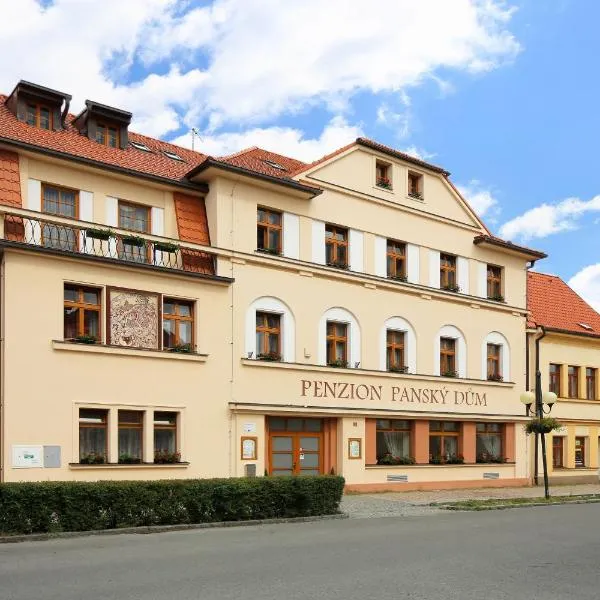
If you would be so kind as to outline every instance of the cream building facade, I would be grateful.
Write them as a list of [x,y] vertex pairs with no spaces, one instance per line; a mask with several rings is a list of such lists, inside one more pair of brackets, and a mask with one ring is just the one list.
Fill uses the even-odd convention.
[[447,171],[363,138],[311,165],[255,148],[217,159],[128,132],[129,114],[89,101],[80,116],[68,115],[69,96],[22,81],[0,107],[0,194],[2,266],[2,369],[1,464],[3,481],[125,479],[340,473],[350,489],[364,490],[517,485],[529,484],[530,448],[525,437],[519,396],[526,384],[527,271],[544,254],[494,238],[451,183]]

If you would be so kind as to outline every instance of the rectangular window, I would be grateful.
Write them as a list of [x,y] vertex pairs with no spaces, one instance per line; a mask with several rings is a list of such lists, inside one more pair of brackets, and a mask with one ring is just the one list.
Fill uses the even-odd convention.
[[586,437],[575,437],[575,467],[579,468],[586,466]]
[[281,254],[282,250],[282,213],[264,208],[259,207],[257,211],[257,249],[263,251],[274,254]]
[[404,243],[387,239],[387,278],[398,279],[406,282],[406,244]]
[[460,463],[464,461],[458,453],[460,426],[458,422],[452,422],[430,421],[429,450],[429,460],[431,464]]
[[552,464],[554,468],[564,468],[564,444],[564,437],[554,436],[552,440]]
[[502,293],[502,268],[494,265],[487,265],[487,298],[500,301],[504,300]]
[[[42,212],[53,215],[74,219],[78,219],[78,192],[68,189],[58,187],[52,185],[42,184]],[[77,230],[66,225],[53,224],[49,223],[42,223],[41,229],[43,246],[51,248],[70,251],[75,251],[77,248]]]
[[561,386],[561,375],[560,377],[561,369],[561,365],[555,364],[550,364],[549,369],[549,390],[558,396],[562,395],[560,390]]
[[414,464],[414,459],[411,455],[411,422],[407,420],[379,419],[376,422],[376,450],[377,464],[386,464],[390,465],[399,464]]
[[26,123],[30,125],[41,129],[50,130],[52,127],[52,112],[48,106],[32,103],[27,105],[26,114]]
[[180,462],[181,457],[178,451],[177,428],[177,412],[163,412],[156,411],[154,414],[153,428],[154,440],[154,463],[173,463]]
[[423,176],[417,173],[409,171],[408,174],[408,196],[418,199],[423,199]]
[[83,464],[102,464],[107,462],[107,443],[108,439],[107,430],[107,410],[87,409],[80,408],[79,413],[79,462]]
[[497,344],[487,344],[487,379],[493,381],[498,381],[502,380],[501,361],[501,346]]
[[348,324],[331,321],[327,321],[326,329],[327,333],[327,361],[328,365],[343,367],[348,367]]
[[73,285],[64,285],[64,339],[78,341],[85,343],[93,343],[101,341],[100,321],[101,317],[101,293],[99,289]]
[[441,337],[440,340],[440,376],[446,376],[453,377],[457,376],[456,367],[456,339]]
[[326,225],[325,231],[326,241],[326,265],[342,268],[348,268],[348,230],[334,225]]
[[407,370],[405,363],[405,331],[392,330],[388,329],[387,332],[386,348],[387,358],[387,367],[388,371],[397,372],[406,372]]
[[391,165],[380,161],[376,161],[376,185],[385,189],[392,190],[391,171]]
[[193,332],[194,320],[193,303],[189,301],[184,301],[175,299],[163,298],[163,349],[168,349],[173,351],[188,352],[193,351]]
[[118,410],[118,441],[119,457],[118,462],[128,464],[137,464],[142,462],[143,454],[143,411],[122,410]]
[[256,351],[258,359],[269,360],[281,360],[281,316],[277,314],[265,312],[256,312]]
[[[119,201],[119,228],[142,233],[150,233],[150,207]],[[149,262],[149,253],[150,249],[143,239],[133,236],[128,240],[124,236],[119,242],[119,258],[135,262],[144,263]]]
[[456,256],[442,253],[440,256],[440,288],[453,291],[458,291],[456,271],[456,265],[457,263]]
[[568,366],[568,398],[579,398],[579,366]]
[[481,463],[499,463],[504,462],[503,455],[502,441],[503,433],[503,428],[502,424],[496,423],[476,423],[476,462]]
[[589,400],[596,400],[596,378],[597,368],[586,368],[586,398]]
[[117,127],[101,123],[96,123],[96,141],[101,144],[114,148],[117,148],[119,145],[119,131]]

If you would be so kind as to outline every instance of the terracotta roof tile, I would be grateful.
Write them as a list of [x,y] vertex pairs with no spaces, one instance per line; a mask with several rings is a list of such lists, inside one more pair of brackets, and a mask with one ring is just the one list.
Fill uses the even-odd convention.
[[204,199],[197,197],[177,192],[173,193],[175,210],[180,240],[205,245],[210,245],[210,238],[205,203]]
[[0,149],[0,204],[5,205],[18,207],[22,207],[22,202],[19,169],[19,159],[18,154]]
[[[182,181],[186,173],[205,160],[206,155],[159,140],[129,131],[129,140],[150,147],[151,153],[131,147],[126,149],[112,148],[100,144],[79,133],[71,124],[75,116],[68,115],[66,129],[61,131],[49,131],[30,126],[18,120],[5,104],[6,96],[0,94],[0,140],[5,139],[23,143],[102,163],[106,165],[135,171],[141,174],[159,177],[176,181]],[[165,150],[179,155],[184,161],[173,160],[161,153]]]
[[[307,166],[304,162],[257,147],[253,147],[228,156],[218,158],[218,160],[229,164],[279,178],[290,179],[295,172]],[[284,168],[280,169],[266,161],[279,165]]]
[[[578,334],[593,335],[600,337],[600,315],[559,277],[530,271],[527,280],[527,296],[528,308],[531,314],[527,326],[541,326],[551,329],[556,329]],[[588,325],[591,329],[583,326]]]

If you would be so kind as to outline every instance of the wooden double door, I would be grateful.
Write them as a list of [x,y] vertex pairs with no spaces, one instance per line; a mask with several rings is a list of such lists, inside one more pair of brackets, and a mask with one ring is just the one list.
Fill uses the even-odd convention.
[[269,475],[318,475],[323,473],[323,422],[319,419],[289,418],[270,417],[268,420],[269,436]]

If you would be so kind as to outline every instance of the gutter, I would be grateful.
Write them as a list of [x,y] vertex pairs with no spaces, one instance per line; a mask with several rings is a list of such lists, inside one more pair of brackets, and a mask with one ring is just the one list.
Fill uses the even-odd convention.
[[203,193],[208,193],[208,185],[202,182],[194,183],[184,180],[176,180],[154,175],[148,174],[135,170],[106,163],[35,145],[0,136],[0,144],[4,144],[22,150],[27,150],[52,157],[70,161],[104,170],[147,180],[153,182]]
[[311,198],[321,194],[324,190],[303,184],[291,179],[284,179],[265,174],[225,163],[210,157],[186,174],[186,178],[189,179],[212,167],[218,169],[235,174],[242,175],[258,179],[306,193],[311,195]]

